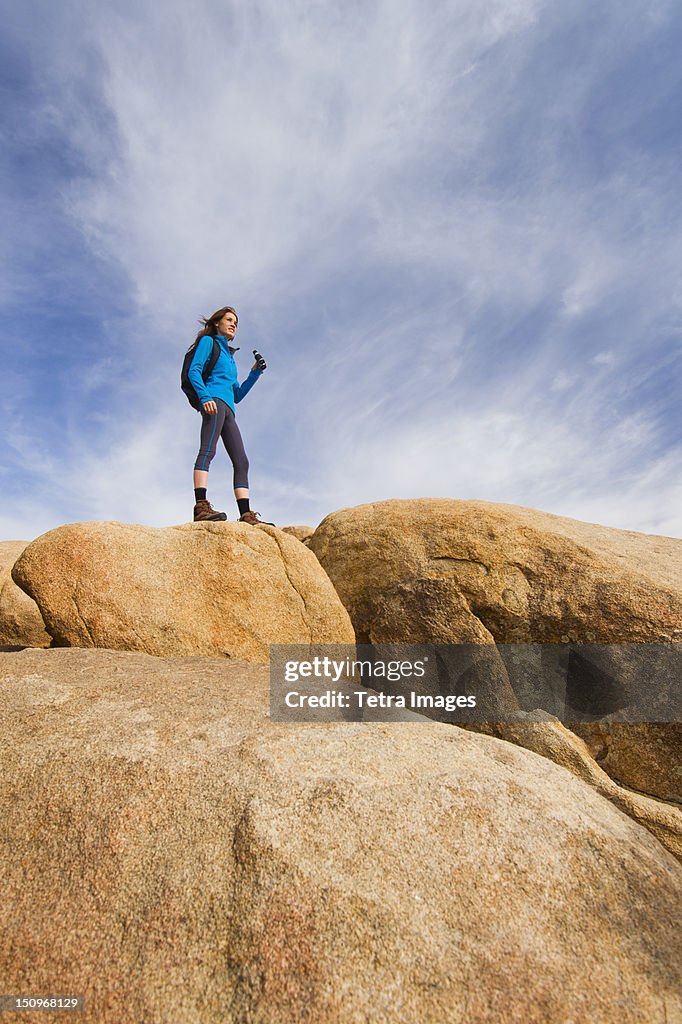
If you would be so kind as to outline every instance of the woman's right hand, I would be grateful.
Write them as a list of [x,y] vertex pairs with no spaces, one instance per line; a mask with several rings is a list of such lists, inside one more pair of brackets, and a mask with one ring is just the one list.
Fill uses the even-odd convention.
[[210,415],[217,415],[217,406],[215,400],[210,400],[203,403],[202,408],[204,412]]

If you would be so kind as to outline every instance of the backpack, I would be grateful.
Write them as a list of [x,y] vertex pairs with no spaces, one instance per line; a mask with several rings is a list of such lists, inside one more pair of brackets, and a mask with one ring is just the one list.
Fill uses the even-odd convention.
[[[200,338],[192,344],[185,354],[182,366],[181,375],[181,389],[185,394],[191,406],[197,411],[201,411],[201,403],[197,394],[188,376],[190,366],[198,345],[202,339]],[[213,338],[213,349],[208,361],[205,364],[202,371],[202,377],[205,383],[210,376],[220,355],[221,350],[218,342]]]

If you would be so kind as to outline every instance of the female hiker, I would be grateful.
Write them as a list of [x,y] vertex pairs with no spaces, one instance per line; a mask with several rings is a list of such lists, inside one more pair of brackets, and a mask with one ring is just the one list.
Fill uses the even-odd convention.
[[[218,438],[222,440],[233,466],[233,485],[239,511],[239,521],[254,525],[259,525],[259,514],[250,510],[248,483],[249,464],[235,416],[235,404],[243,399],[266,369],[265,360],[255,352],[256,360],[244,382],[239,385],[237,369],[233,354],[237,349],[230,346],[237,332],[238,317],[233,307],[223,307],[207,318],[200,318],[204,325],[195,342],[196,348],[187,373],[188,379],[199,401],[202,420],[200,448],[194,467],[194,521],[225,521],[227,517],[226,513],[215,511],[207,498],[208,470],[215,454]],[[206,366],[210,366],[210,372],[206,373]]]

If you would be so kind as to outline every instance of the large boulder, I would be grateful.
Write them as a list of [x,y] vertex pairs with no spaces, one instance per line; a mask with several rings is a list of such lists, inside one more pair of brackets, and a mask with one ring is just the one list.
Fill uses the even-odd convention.
[[137,1024],[142,1020],[196,1024],[298,1021],[344,1024],[361,1020],[524,1024],[570,1020],[576,1024],[663,1024],[680,1018],[682,867],[655,838],[568,771],[520,747],[439,723],[278,725],[267,718],[268,669],[215,659],[161,658],[96,650],[52,650],[0,655],[0,817],[4,878],[0,918],[0,970],[6,992],[84,994],[84,1024]]
[[[510,505],[443,499],[389,500],[345,509],[328,515],[316,530],[309,544],[329,575],[350,614],[359,642],[398,641],[402,627],[414,634],[413,617],[419,614],[421,641],[430,641],[430,622],[438,622],[437,642],[444,642],[441,622],[449,623],[449,643],[476,642],[474,635],[495,643],[627,642],[634,643],[682,639],[682,541],[638,535],[580,523],[572,530],[575,521]],[[676,577],[670,565],[679,567]]]
[[273,527],[221,522],[197,523],[162,529],[112,522],[70,524],[44,534],[27,547],[13,567],[13,580],[37,602],[55,645],[144,651],[156,655],[204,654],[267,662],[271,643],[354,643],[351,622],[331,583],[315,556],[294,538]]
[[0,646],[20,646],[49,647],[51,639],[45,629],[45,625],[36,603],[15,584],[11,575],[12,567],[29,542],[25,541],[0,541]]
[[[442,499],[390,500],[341,510],[326,517],[308,543],[328,573],[351,616],[359,642],[381,643],[498,644],[540,643],[667,644],[682,641],[682,541],[604,527],[512,505]],[[607,772],[620,782],[649,794],[674,799],[679,798],[679,727],[669,722],[656,726],[616,725],[604,721],[598,726],[575,724]],[[642,676],[628,680],[628,652],[608,654],[623,689],[641,684]],[[542,748],[548,757],[558,750],[554,736],[548,734]],[[519,733],[499,722],[496,732],[512,739]]]

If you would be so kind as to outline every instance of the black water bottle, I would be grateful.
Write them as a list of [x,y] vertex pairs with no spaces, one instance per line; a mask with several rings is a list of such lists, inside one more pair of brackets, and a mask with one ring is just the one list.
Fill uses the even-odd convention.
[[267,368],[267,364],[265,360],[261,354],[256,350],[252,350],[259,370],[263,371]]

